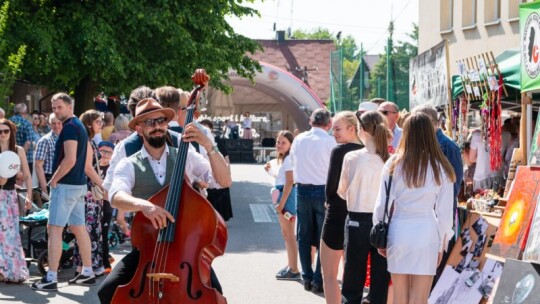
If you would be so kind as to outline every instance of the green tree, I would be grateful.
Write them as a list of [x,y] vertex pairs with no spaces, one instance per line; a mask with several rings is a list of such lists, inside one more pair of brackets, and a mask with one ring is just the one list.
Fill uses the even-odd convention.
[[[392,51],[392,57],[394,80],[394,87],[396,99],[394,102],[398,105],[400,109],[408,109],[409,105],[409,60],[417,56],[418,52],[417,46],[418,38],[418,26],[413,23],[413,32],[408,35],[412,42],[400,41],[395,45]],[[380,58],[371,74],[370,81],[370,87],[374,88],[370,91],[370,98],[380,97],[385,98],[386,82],[386,51]],[[381,94],[383,96],[378,96],[378,91],[377,89],[380,82]]]
[[4,36],[6,27],[8,23],[8,14],[10,2],[6,0],[0,8],[0,58],[7,58],[7,60],[0,61],[0,103],[9,116],[10,112],[10,105],[3,103],[4,99],[10,94],[12,86],[17,76],[21,71],[21,67],[26,51],[26,45],[20,45],[15,53],[10,53],[7,42]]
[[93,98],[99,90],[114,94],[127,93],[138,85],[159,86],[167,84],[187,89],[192,86],[190,77],[196,68],[205,68],[211,76],[211,85],[229,92],[231,88],[222,83],[230,69],[236,69],[239,75],[253,79],[254,73],[260,66],[246,55],[261,49],[254,41],[236,33],[224,18],[228,16],[245,16],[258,15],[257,11],[241,5],[242,0],[208,1],[191,0],[177,1],[172,0],[150,1],[131,0],[97,1],[84,0],[76,1],[48,0],[12,0],[11,22],[6,32],[9,42],[15,45],[26,43],[28,47],[27,57],[23,66],[23,76],[31,82],[46,86],[53,90],[66,90],[73,93],[76,99],[75,112],[79,113],[93,107]]

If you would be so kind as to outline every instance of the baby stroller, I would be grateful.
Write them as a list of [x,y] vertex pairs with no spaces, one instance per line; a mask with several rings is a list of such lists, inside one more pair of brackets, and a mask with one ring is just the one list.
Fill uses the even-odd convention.
[[[33,205],[27,216],[20,217],[20,225],[23,232],[26,230],[26,242],[22,242],[25,253],[28,267],[31,262],[36,262],[39,272],[44,275],[47,273],[48,267],[47,231],[45,227],[48,221],[48,202],[43,204],[43,209],[39,208],[34,200]],[[72,268],[73,264],[72,259],[73,255],[75,235],[66,227],[63,232],[62,239],[62,253],[59,270]],[[19,199],[24,201],[27,189],[18,189]],[[32,190],[41,193],[37,187]],[[32,229],[36,228],[37,232]]]

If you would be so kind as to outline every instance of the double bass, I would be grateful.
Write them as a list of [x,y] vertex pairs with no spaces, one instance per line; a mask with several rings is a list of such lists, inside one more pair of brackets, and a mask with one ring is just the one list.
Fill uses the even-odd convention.
[[[126,285],[118,286],[111,303],[174,303],[227,304],[226,299],[210,285],[210,266],[214,258],[224,254],[227,240],[227,231],[225,223],[212,206],[200,193],[192,188],[185,176],[185,166],[188,153],[189,143],[181,141],[169,185],[151,197],[149,201],[167,210],[175,219],[175,223],[168,223],[167,227],[156,230],[148,219],[140,212],[135,215],[132,227],[132,245],[140,251],[139,263],[133,279]],[[192,121],[197,108],[200,94],[205,84],[199,80],[188,101],[186,124]]]

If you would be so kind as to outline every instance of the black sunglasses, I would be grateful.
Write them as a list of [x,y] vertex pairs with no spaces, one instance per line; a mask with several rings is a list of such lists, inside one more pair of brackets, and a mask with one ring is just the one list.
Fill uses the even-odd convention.
[[10,129],[3,129],[5,130],[0,130],[0,133],[6,134],[6,135],[10,133]]
[[157,124],[158,125],[162,125],[166,123],[167,119],[166,117],[161,117],[153,119],[148,119],[141,121],[146,127],[152,127]]
[[386,116],[390,113],[391,113],[395,114],[399,112],[384,110],[380,110],[382,111],[378,111],[380,112],[384,115]]

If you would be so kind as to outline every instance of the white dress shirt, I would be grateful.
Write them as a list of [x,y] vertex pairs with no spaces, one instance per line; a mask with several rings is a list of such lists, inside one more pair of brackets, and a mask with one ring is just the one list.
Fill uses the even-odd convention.
[[365,147],[363,149],[347,153],[344,158],[341,175],[337,192],[339,196],[347,202],[347,208],[349,212],[373,213],[378,192],[375,190],[379,188],[384,162],[378,154],[370,154]]
[[[195,151],[189,148],[186,163],[185,171],[190,183],[201,181],[208,183],[210,188],[222,188],[215,180],[212,175],[210,164],[205,158]],[[123,191],[131,195],[131,191],[135,183],[135,173],[133,165],[129,158],[125,157],[120,160],[114,171],[114,182],[111,186],[109,192],[109,201],[112,201],[113,196],[119,191]],[[161,185],[163,185],[165,180],[165,174],[167,166],[167,156],[169,152],[169,148],[166,144],[164,152],[159,160],[153,159],[148,153],[144,146],[141,150],[142,156],[148,159],[156,178]],[[173,170],[173,164],[170,164],[169,170]]]
[[[110,191],[111,186],[114,179],[114,175],[115,169],[119,162],[126,157],[125,143],[121,140],[115,147],[113,151],[105,179],[104,178],[103,187],[108,191]],[[208,158],[206,150],[201,146],[200,153],[207,158]],[[178,139],[178,146],[180,146],[181,140],[181,134],[179,134]],[[189,145],[189,149],[195,152],[195,148],[191,145]]]
[[304,132],[298,135],[293,142],[289,155],[293,166],[295,181],[302,184],[325,185],[327,178],[331,153],[333,149],[337,144],[334,138],[323,129],[316,127],[312,127],[310,131]]

